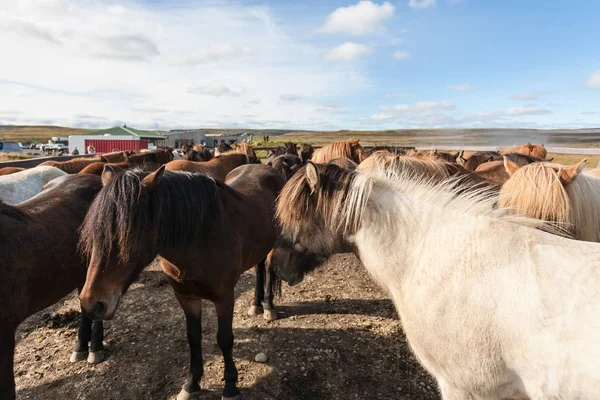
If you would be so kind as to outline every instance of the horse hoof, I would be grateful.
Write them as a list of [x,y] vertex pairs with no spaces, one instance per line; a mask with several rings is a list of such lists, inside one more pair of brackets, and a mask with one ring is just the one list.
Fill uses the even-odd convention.
[[277,311],[275,310],[269,310],[265,309],[263,313],[263,318],[268,321],[273,321],[277,319]]
[[73,363],[85,360],[88,358],[88,351],[83,351],[77,352],[79,351],[73,351],[70,357],[69,361],[72,363]]
[[105,359],[105,354],[104,350],[99,350],[101,351],[93,352],[89,352],[89,354],[87,358],[87,362],[90,364],[97,364],[101,362]]
[[194,392],[191,393],[182,388],[176,399],[177,400],[192,400],[199,399],[200,397],[200,391]]
[[249,308],[248,313],[249,316],[254,316],[259,315],[263,312],[263,308],[258,306],[254,306],[254,305]]

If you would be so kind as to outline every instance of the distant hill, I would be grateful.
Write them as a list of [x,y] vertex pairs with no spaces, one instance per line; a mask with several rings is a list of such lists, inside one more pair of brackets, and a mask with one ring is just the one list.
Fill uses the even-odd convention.
[[71,135],[81,134],[93,131],[96,129],[84,129],[54,126],[28,126],[6,125],[0,125],[0,140],[6,141],[25,142],[45,142],[53,137],[67,137]]
[[[516,129],[407,129],[372,131],[354,131],[350,130],[330,131],[309,131],[289,129],[223,129],[204,128],[185,130],[209,133],[233,134],[246,132],[254,136],[254,142],[261,142],[264,135],[273,137],[269,142],[302,141],[320,145],[352,137],[361,139],[361,143],[368,145],[385,144],[411,146],[430,146],[434,148],[443,149],[443,145],[508,146],[530,142],[556,146],[577,147],[600,147],[600,129],[560,129],[552,130]],[[90,132],[97,129],[86,129],[52,126],[22,126],[0,125],[0,140],[24,142],[45,142],[53,136],[66,136]]]

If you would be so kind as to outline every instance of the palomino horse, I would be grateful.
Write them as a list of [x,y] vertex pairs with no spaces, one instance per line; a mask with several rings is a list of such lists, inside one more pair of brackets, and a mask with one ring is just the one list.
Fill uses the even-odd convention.
[[[87,265],[77,250],[78,230],[94,197],[101,188],[100,178],[95,176],[68,175],[50,182],[40,194],[14,207],[0,202],[0,267],[1,274],[0,285],[0,377],[0,399],[15,399],[15,388],[13,374],[13,359],[15,340],[15,332],[19,324],[29,316],[55,303],[76,288],[81,288],[85,280]],[[92,327],[92,320],[82,315],[80,325],[77,345],[71,359],[75,362],[86,358],[93,364],[103,359],[103,323],[97,323]],[[91,339],[91,352],[88,353],[88,343]]]
[[235,152],[228,152],[228,153],[218,156],[206,162],[197,162],[181,160],[172,161],[166,164],[166,169],[172,171],[182,171],[202,173],[211,177],[217,180],[223,181],[229,172],[242,165],[251,163],[248,155]]
[[424,159],[431,159],[446,162],[452,163],[456,163],[459,153],[453,154],[445,152],[440,152],[437,150],[430,150],[428,151],[419,151],[409,152],[408,156],[410,157]]
[[234,304],[234,288],[241,274],[264,259],[273,247],[277,234],[274,213],[275,200],[284,183],[280,175],[272,168],[262,165],[244,165],[231,174],[227,185],[204,175],[181,172],[165,171],[164,167],[151,174],[135,170],[128,170],[116,175],[109,167],[102,175],[104,186],[89,210],[81,232],[81,248],[90,259],[86,283],[80,296],[82,306],[94,320],[109,319],[114,315],[121,297],[140,273],[158,254],[161,258],[161,265],[186,316],[188,338],[190,349],[190,370],[188,379],[178,398],[186,400],[200,391],[199,383],[203,373],[202,344],[202,299],[207,299],[215,303],[218,320],[217,342],[222,352],[225,364],[223,397],[227,399],[237,398],[239,394],[236,384],[238,374],[232,356],[233,339],[232,324]]
[[338,158],[347,158],[358,164],[360,164],[366,157],[364,150],[359,143],[359,139],[346,139],[348,140],[335,142],[325,146],[315,151],[311,160],[316,163],[327,163],[332,160]]
[[547,156],[547,151],[544,146],[544,144],[534,144],[528,143],[521,146],[516,146],[505,149],[501,152],[502,155],[506,155],[512,153],[517,153],[529,156],[537,157],[544,160]]
[[535,163],[522,167],[505,158],[505,168],[510,177],[503,186],[500,195],[499,204],[503,207],[509,208],[513,213],[556,223],[571,234],[575,239],[596,242],[600,242],[600,178],[584,172],[585,160],[575,165],[568,167],[553,163]]
[[300,152],[300,156],[302,160],[303,164],[306,164],[312,157],[314,153],[314,149],[312,145],[313,144],[303,143],[301,145]]
[[67,173],[57,168],[48,166],[39,166],[33,168],[0,177],[0,201],[4,202],[11,205],[17,204],[26,200],[38,194],[45,185],[52,180],[61,176],[67,175]]
[[423,180],[401,179],[395,182],[366,174],[348,171],[332,165],[316,165],[309,163],[286,184],[278,200],[277,213],[283,231],[271,258],[271,265],[279,276],[290,284],[296,284],[333,254],[352,249],[376,282],[389,293],[398,311],[406,337],[419,361],[436,378],[444,400],[563,399],[593,400],[600,394],[600,289],[600,244],[572,240],[537,229],[544,222],[515,216],[495,207],[495,195],[484,192],[457,195],[454,183],[433,185]]

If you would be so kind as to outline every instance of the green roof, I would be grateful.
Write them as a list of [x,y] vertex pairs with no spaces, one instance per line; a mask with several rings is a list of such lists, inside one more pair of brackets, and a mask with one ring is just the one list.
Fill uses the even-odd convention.
[[85,135],[96,135],[127,136],[136,136],[141,138],[156,139],[165,139],[164,136],[154,132],[148,131],[138,130],[130,127],[124,126],[118,126],[112,128],[90,132]]

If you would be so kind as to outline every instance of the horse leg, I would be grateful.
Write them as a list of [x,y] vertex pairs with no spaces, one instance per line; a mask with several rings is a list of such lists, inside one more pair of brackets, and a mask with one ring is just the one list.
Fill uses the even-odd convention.
[[3,327],[0,331],[0,400],[12,400],[16,398],[13,363],[14,363],[15,334],[15,330],[8,327]]
[[232,356],[232,350],[234,342],[234,337],[232,329],[232,325],[234,304],[234,298],[233,293],[224,300],[215,303],[218,321],[217,343],[222,352],[224,360],[224,376],[225,384],[223,392],[222,400],[226,400],[239,399],[239,391],[236,385],[238,377],[238,372]]
[[[271,267],[266,268],[266,273],[265,292],[263,306],[264,307],[263,318],[269,321],[277,320],[277,312],[273,303],[274,291],[274,286],[276,283],[276,276]],[[265,259],[261,263],[265,264]]]
[[186,319],[187,337],[190,350],[190,366],[188,378],[176,400],[186,400],[198,397],[200,393],[200,381],[203,375],[202,338],[202,299],[198,297],[181,295],[175,292],[177,299],[184,311]]
[[72,363],[84,360],[88,358],[88,343],[91,339],[92,331],[92,321],[86,314],[81,307],[80,319],[80,323],[78,332],[77,343],[73,352],[72,353],[69,361]]
[[255,292],[253,304],[248,311],[248,315],[253,316],[258,315],[263,312],[263,302],[265,294],[265,266],[264,261],[262,261],[255,266],[256,281],[255,282]]
[[103,361],[105,357],[105,354],[103,342],[104,336],[103,321],[95,321],[93,324],[93,328],[91,334],[91,346],[87,362],[91,364],[97,364]]

